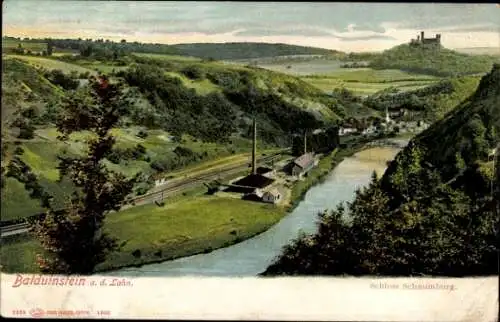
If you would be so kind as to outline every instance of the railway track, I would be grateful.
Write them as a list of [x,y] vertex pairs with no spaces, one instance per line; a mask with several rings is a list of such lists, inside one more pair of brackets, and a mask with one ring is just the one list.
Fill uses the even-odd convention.
[[[176,182],[169,185],[168,183],[160,190],[130,199],[128,203],[122,207],[122,210],[132,207],[152,203],[156,201],[160,201],[172,194],[193,187],[206,181],[226,177],[241,171],[247,168],[246,163],[242,165],[239,164],[216,171]],[[0,234],[2,237],[19,234],[27,232],[29,228],[29,224],[25,222],[21,223],[3,226],[0,230]],[[281,156],[285,152],[283,151],[266,156],[259,159],[258,163],[262,164],[273,160]]]

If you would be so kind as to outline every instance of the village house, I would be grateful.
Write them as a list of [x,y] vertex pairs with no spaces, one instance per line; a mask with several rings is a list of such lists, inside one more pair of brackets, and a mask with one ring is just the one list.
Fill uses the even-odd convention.
[[294,176],[301,177],[306,174],[316,165],[316,161],[314,157],[313,153],[306,153],[299,157],[294,160],[292,165],[291,174]]
[[165,178],[159,178],[161,179],[156,179],[155,182],[155,187],[161,186],[167,183],[167,179]]
[[339,136],[343,136],[351,133],[357,132],[357,129],[353,128],[345,127],[346,128],[342,127],[339,130]]
[[369,126],[369,127],[364,130],[363,130],[362,134],[365,135],[375,134],[377,130],[377,127],[372,125]]
[[262,197],[262,201],[268,203],[273,203],[273,204],[277,203],[281,200],[282,196],[280,191],[276,188],[274,188],[270,190],[265,192],[264,193]]

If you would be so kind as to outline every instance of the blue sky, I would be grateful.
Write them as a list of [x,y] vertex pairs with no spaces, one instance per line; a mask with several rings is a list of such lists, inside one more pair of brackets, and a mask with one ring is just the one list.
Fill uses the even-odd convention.
[[350,51],[382,50],[407,41],[423,29],[429,36],[441,32],[443,44],[450,48],[479,47],[500,47],[500,8],[494,4],[442,4],[420,3],[416,4],[394,3],[325,3],[303,2],[196,2],[70,1],[5,0],[3,4],[3,35],[27,37],[102,38],[117,40],[124,38],[131,41],[170,43],[255,41],[266,42],[278,42]]

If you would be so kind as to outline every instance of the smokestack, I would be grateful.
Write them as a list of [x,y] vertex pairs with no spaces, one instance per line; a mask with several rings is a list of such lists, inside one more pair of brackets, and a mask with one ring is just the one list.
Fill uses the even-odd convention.
[[423,43],[424,39],[424,31],[421,31],[421,40]]
[[305,132],[304,135],[304,154],[308,153],[307,152],[307,132]]
[[253,123],[253,140],[252,159],[252,174],[256,174],[257,170],[256,162],[256,158],[257,142],[256,143],[257,137],[256,133],[257,131],[256,124],[256,120],[254,116]]

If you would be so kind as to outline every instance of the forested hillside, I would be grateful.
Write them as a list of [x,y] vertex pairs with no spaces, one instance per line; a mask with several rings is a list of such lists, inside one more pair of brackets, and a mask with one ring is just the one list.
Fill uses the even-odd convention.
[[[424,147],[427,152],[425,156],[426,161],[437,167],[447,180],[452,176],[456,175],[466,167],[472,167],[476,164],[486,162],[488,155],[500,140],[500,66],[498,63],[489,74],[482,78],[478,87],[474,94],[457,107],[443,119],[435,123],[426,131],[422,133],[414,139],[413,145]],[[386,178],[390,176],[395,170],[393,165],[386,172]],[[435,144],[438,139],[440,144]]]
[[447,113],[452,110],[460,103],[474,93],[480,81],[480,77],[474,76],[463,76],[454,78],[444,79],[434,84],[419,89],[408,91],[400,91],[394,88],[390,88],[376,93],[367,97],[364,102],[367,107],[383,112],[386,108],[390,111],[396,111],[400,109],[405,109],[420,114],[423,119],[433,122],[441,118]]
[[380,54],[374,56],[370,61],[370,67],[378,69],[399,69],[405,71],[445,77],[450,76],[468,75],[488,72],[491,68],[493,63],[499,62],[499,57],[483,55],[468,55],[444,48],[435,49],[431,48],[413,47],[408,44],[403,44],[387,50]]
[[346,206],[320,215],[317,234],[303,235],[284,249],[283,253],[267,270],[264,275],[290,274],[295,275],[373,275],[396,276],[464,276],[493,275],[498,273],[498,217],[500,194],[500,167],[493,168],[492,151],[500,142],[500,65],[495,65],[490,73],[483,77],[476,92],[456,109],[413,140],[393,161],[381,180],[374,176],[370,186],[356,192],[356,199]]

